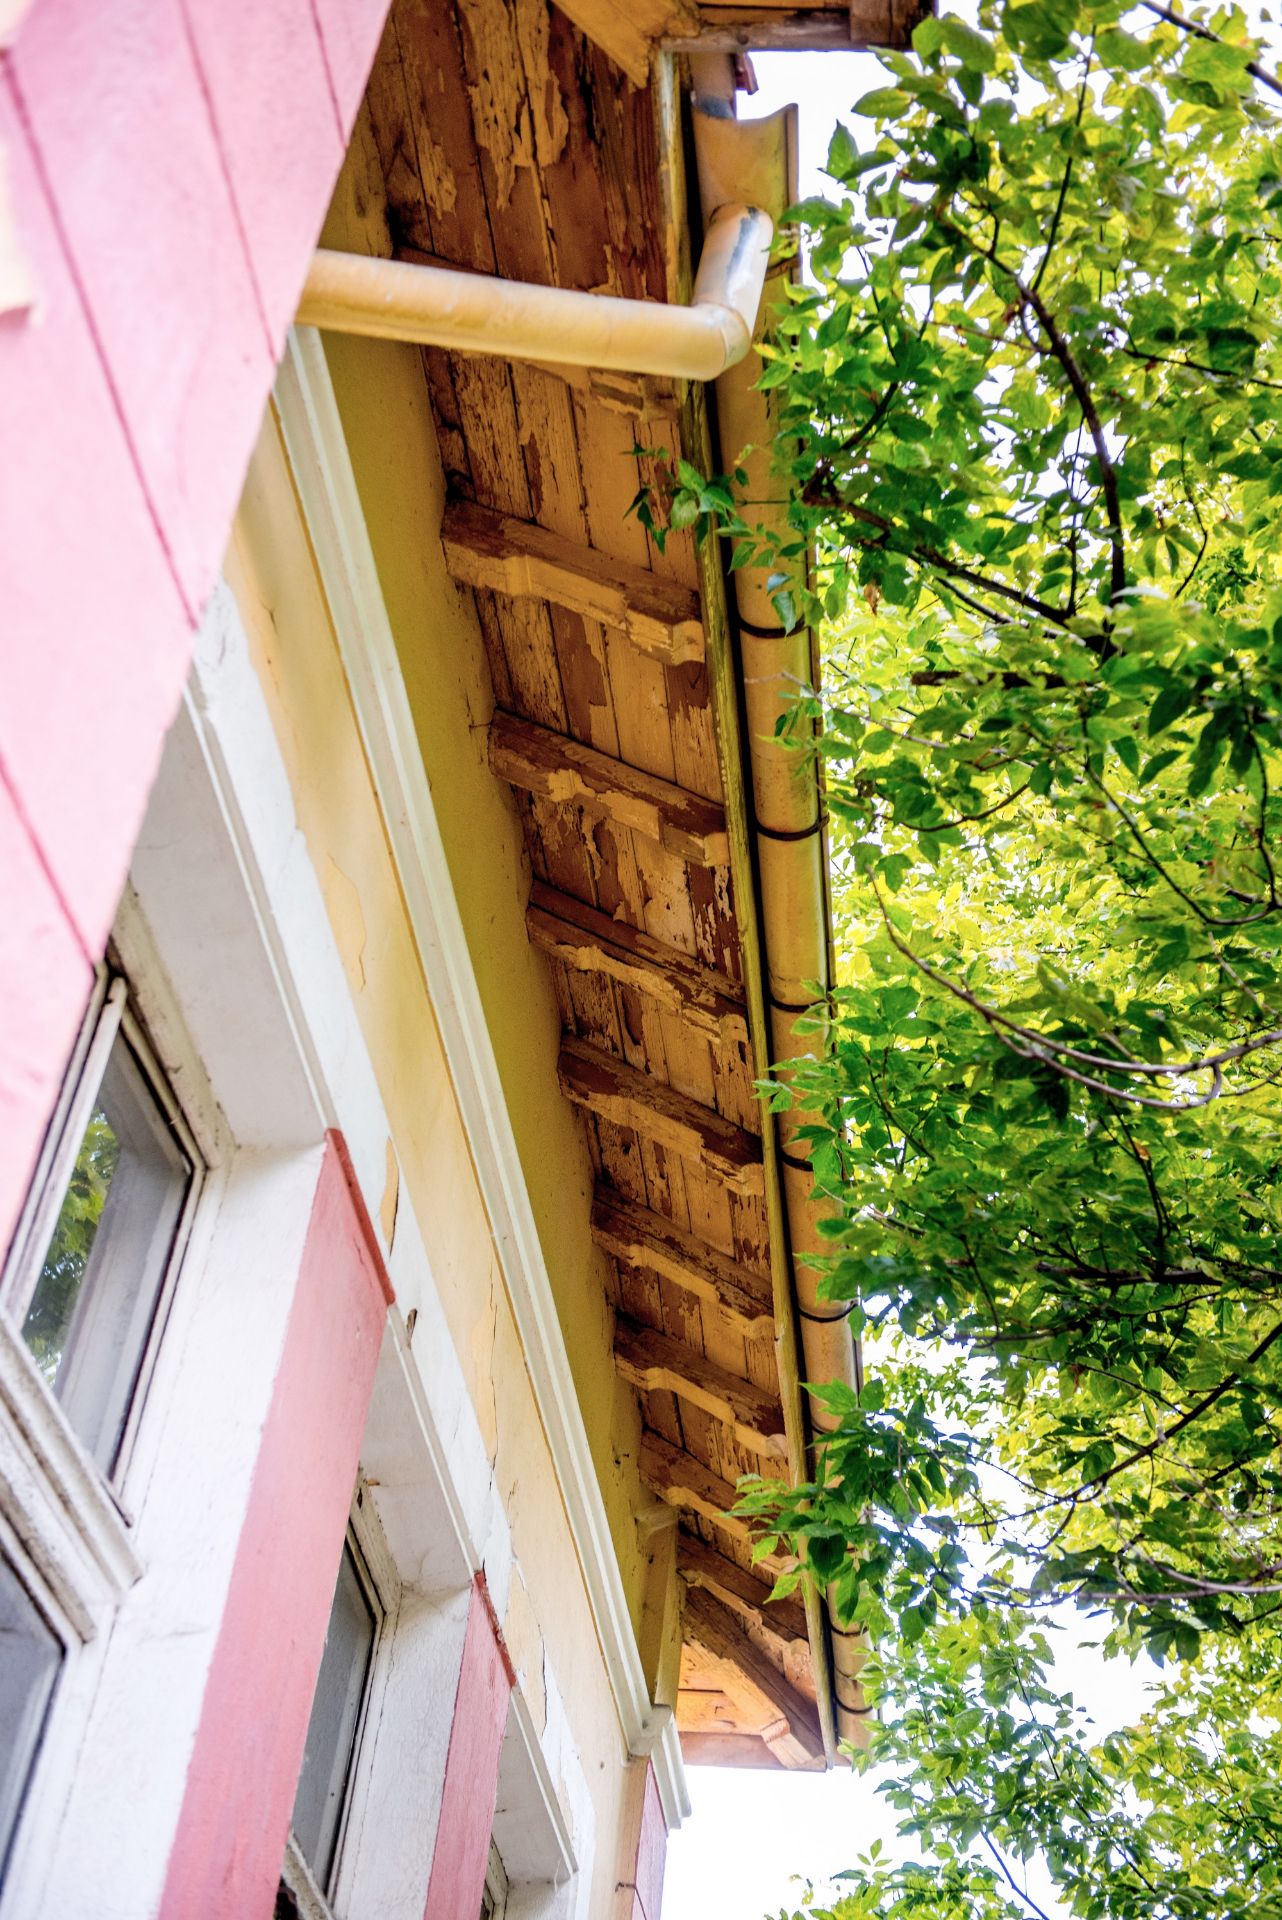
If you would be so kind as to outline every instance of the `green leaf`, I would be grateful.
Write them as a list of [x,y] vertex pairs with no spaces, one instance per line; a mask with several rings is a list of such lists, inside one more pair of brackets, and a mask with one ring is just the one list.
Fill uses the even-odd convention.
[[892,88],[879,88],[866,93],[855,102],[852,111],[862,117],[878,119],[893,119],[899,117],[911,104],[910,96],[901,90]]
[[845,126],[839,123],[834,131],[829,146],[826,164],[826,172],[839,181],[848,178],[858,163],[859,155],[853,137]]
[[939,24],[941,42],[945,50],[960,60],[965,67],[981,73],[992,73],[997,65],[996,51],[992,41],[954,16],[946,15],[941,18]]
[[1147,722],[1147,732],[1150,738],[1165,730],[1193,706],[1196,698],[1195,692],[1186,685],[1178,682],[1171,682],[1158,694],[1149,711]]

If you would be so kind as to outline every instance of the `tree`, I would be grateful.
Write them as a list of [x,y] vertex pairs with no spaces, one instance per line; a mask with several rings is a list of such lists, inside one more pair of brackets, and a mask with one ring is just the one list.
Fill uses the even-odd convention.
[[[859,1868],[841,1915],[1037,1915],[1017,1862],[1037,1852],[1073,1913],[1114,1916],[1282,1913],[1277,1622],[1282,1601],[1282,992],[1282,559],[1282,150],[1274,80],[1232,8],[1198,23],[1154,3],[1126,14],[1115,0],[1026,0],[982,13],[982,28],[928,19],[857,110],[876,129],[866,146],[837,129],[828,163],[840,193],[795,210],[811,265],[766,351],[791,502],[789,541],[768,548],[720,483],[674,487],[672,517],[729,535],[776,568],[781,605],[826,623],[826,678],[780,724],[822,759],[835,835],[841,985],[810,1018],[815,1054],[774,1092],[802,1107],[817,1180],[833,1204],[824,1285],[874,1347],[865,1390],[814,1387],[839,1420],[808,1486],[747,1485],[743,1508],[868,1634],[874,1758],[899,1768],[890,1796],[927,1849],[921,1864]],[[1048,1677],[1042,1619],[1067,1602],[1105,1619],[1113,1650],[1183,1663],[1140,1730],[1096,1746]]]

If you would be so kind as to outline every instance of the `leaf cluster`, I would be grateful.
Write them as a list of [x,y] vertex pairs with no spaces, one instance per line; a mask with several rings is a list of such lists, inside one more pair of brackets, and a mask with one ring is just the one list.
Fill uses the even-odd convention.
[[[1247,1721],[1250,1685],[1276,1704],[1282,1576],[1282,991],[1282,849],[1282,138],[1257,48],[1232,8],[1196,21],[1158,5],[1026,0],[963,21],[929,18],[857,108],[868,137],[837,129],[828,160],[836,191],[793,210],[807,264],[766,351],[790,530],[768,541],[728,483],[678,475],[674,508],[774,572],[782,609],[824,625],[825,681],[780,712],[780,734],[820,758],[832,827],[840,980],[809,1018],[812,1052],[777,1078],[828,1204],[822,1286],[868,1343],[871,1379],[858,1391],[816,1383],[831,1430],[806,1486],[745,1483],[741,1508],[797,1565],[870,1640],[875,1762],[899,1768],[888,1792],[921,1859],[864,1862],[836,1914],[1038,1915],[1023,1867],[1034,1856],[1074,1914],[1187,1916],[1281,1909],[1276,1716]],[[1067,1606],[1100,1617],[1113,1651],[1181,1664],[1140,1729],[1094,1741],[1055,1680],[1043,1635]]]

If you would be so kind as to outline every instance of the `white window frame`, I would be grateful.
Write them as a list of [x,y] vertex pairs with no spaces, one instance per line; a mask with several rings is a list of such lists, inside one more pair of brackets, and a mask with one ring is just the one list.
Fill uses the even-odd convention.
[[359,1796],[368,1787],[373,1741],[381,1697],[387,1683],[401,1600],[401,1582],[364,1478],[357,1485],[344,1538],[344,1552],[350,1545],[357,1574],[375,1617],[375,1632],[344,1787],[344,1797],[328,1891],[317,1882],[291,1830],[280,1877],[294,1898],[301,1920],[342,1920],[351,1886],[353,1865],[348,1841]]
[[[23,1346],[21,1330],[68,1189],[88,1122],[114,1042],[123,1037],[142,1074],[147,1087],[192,1170],[158,1288],[111,1471],[102,1478],[127,1524],[130,1518],[126,1494],[131,1459],[178,1280],[209,1171],[208,1162],[140,1016],[137,992],[113,947],[106,960],[97,968],[94,988],[63,1083],[58,1102],[0,1282],[0,1311],[6,1313]],[[45,1389],[52,1413],[74,1438],[74,1430],[51,1390]]]
[[507,1873],[496,1843],[491,1839],[479,1920],[504,1920],[508,1904],[509,1884]]
[[[61,1788],[76,1766],[114,1617],[145,1569],[134,1542],[134,1497],[141,1498],[149,1467],[147,1448],[159,1442],[164,1394],[153,1392],[180,1294],[179,1277],[200,1264],[218,1204],[228,1143],[226,1131],[128,887],[104,959],[98,970],[14,1235],[0,1265],[0,1546],[63,1646],[63,1656],[28,1772],[8,1851],[0,1862],[0,1901],[11,1892],[9,1869],[55,1831]],[[112,1473],[106,1475],[75,1432],[22,1335],[22,1324],[65,1193],[112,1043],[121,1030],[193,1170],[156,1298]]]
[[12,1569],[31,1602],[60,1645],[59,1664],[28,1763],[9,1836],[0,1835],[0,1885],[3,1881],[8,1861],[22,1827],[24,1815],[40,1765],[50,1727],[57,1711],[62,1681],[79,1639],[75,1622],[59,1603],[56,1591],[42,1575],[41,1569],[7,1516],[0,1512],[0,1556]]

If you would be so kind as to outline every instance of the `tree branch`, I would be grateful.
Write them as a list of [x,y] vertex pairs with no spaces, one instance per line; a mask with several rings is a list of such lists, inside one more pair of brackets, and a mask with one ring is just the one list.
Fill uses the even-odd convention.
[[[1191,36],[1218,44],[1227,44],[1220,35],[1155,0],[1141,0],[1141,4],[1147,11]],[[1255,61],[1248,61],[1245,70],[1261,83],[1276,93],[1282,96],[1282,80]]]
[[[1067,379],[1091,435],[1110,524],[1108,529],[1111,558],[1109,605],[1114,603],[1125,589],[1125,557],[1120,504],[1116,472],[1103,427],[1091,390],[1068,342],[1036,287],[1027,286],[1016,271],[998,257],[995,240],[986,248],[977,248],[1011,282],[1022,303],[1033,310]],[[964,246],[974,245],[969,236],[943,218],[937,224]]]

